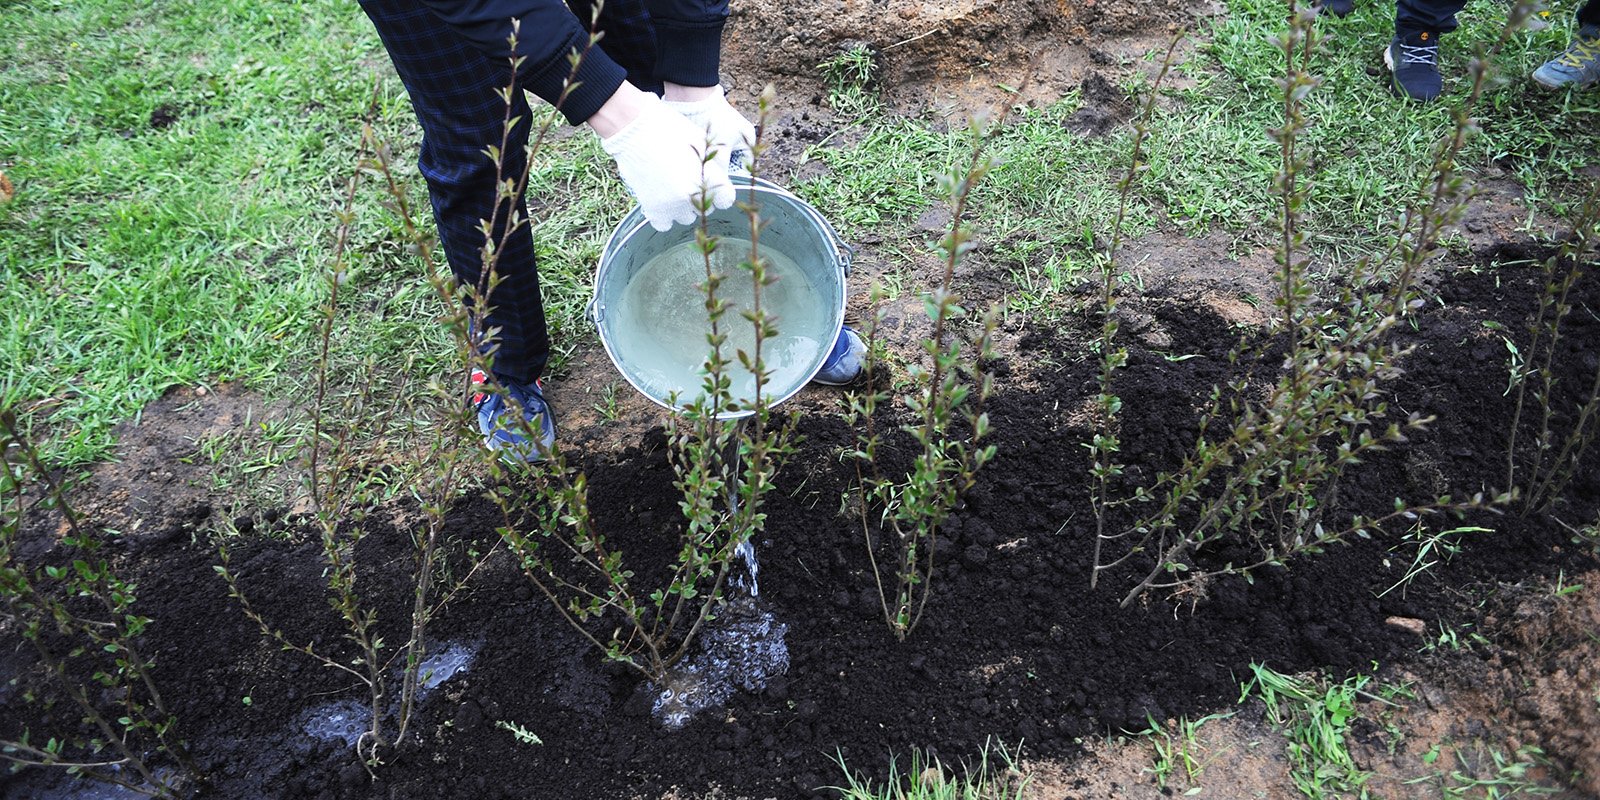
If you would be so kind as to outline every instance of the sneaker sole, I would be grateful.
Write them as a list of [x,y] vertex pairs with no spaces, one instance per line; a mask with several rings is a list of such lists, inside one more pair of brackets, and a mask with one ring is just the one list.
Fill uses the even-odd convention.
[[819,377],[815,377],[809,382],[817,384],[834,387],[847,386],[851,385],[859,381],[861,376],[858,375],[846,381],[838,382],[827,380]]
[[1531,80],[1545,90],[1556,91],[1572,89],[1581,89],[1588,86],[1594,85],[1597,81],[1592,81],[1585,83],[1577,81],[1562,81],[1552,82],[1548,81],[1536,72],[1530,75]]

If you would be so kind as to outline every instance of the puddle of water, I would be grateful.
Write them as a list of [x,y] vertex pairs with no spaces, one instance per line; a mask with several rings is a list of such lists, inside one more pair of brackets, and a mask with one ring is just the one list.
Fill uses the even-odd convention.
[[772,678],[787,673],[789,666],[789,653],[785,639],[787,625],[777,621],[771,612],[759,608],[754,597],[732,600],[720,612],[717,618],[707,623],[699,636],[697,653],[672,670],[659,687],[653,687],[658,693],[652,709],[656,720],[669,730],[678,730],[700,711],[725,704],[739,688],[752,692],[762,690]]
[[302,714],[299,728],[304,735],[324,741],[343,741],[346,745],[355,746],[362,733],[371,729],[372,715],[369,705],[353,700],[339,700],[312,708]]
[[447,643],[441,648],[436,649],[431,647],[420,665],[420,681],[419,700],[423,699],[432,691],[457,674],[466,671],[481,647],[482,642],[466,643]]
[[[338,700],[315,707],[304,712],[297,727],[303,735],[323,741],[340,741],[349,746],[354,746],[362,734],[371,729],[372,713],[369,703],[353,700]],[[419,667],[420,682],[417,699],[419,703],[445,682],[468,669],[481,648],[482,641],[468,643],[460,642],[431,643]],[[398,690],[402,674],[397,670],[390,678],[393,689]],[[393,706],[386,710],[385,719],[394,716],[398,710],[398,697]]]

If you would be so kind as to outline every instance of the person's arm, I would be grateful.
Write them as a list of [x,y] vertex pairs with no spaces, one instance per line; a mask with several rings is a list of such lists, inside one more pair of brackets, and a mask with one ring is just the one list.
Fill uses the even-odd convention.
[[[561,0],[422,0],[444,23],[491,58],[506,63],[513,55],[509,45],[513,18],[520,20],[515,55],[524,59],[517,73],[520,85],[554,106],[559,102],[561,112],[574,126],[590,119],[624,84],[627,73],[598,47],[588,47],[589,32]],[[575,51],[584,55],[574,77],[569,55]],[[570,76],[577,84],[563,102],[561,95]]]
[[704,97],[673,97],[675,88],[695,88],[708,89],[719,85],[721,38],[729,12],[729,0],[644,0],[656,34],[657,46],[656,77],[664,82],[668,100],[698,100]]

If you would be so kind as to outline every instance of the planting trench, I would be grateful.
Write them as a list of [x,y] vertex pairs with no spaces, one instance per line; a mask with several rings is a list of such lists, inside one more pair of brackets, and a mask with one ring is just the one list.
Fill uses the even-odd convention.
[[[119,560],[137,580],[158,674],[197,758],[216,779],[216,797],[534,797],[597,798],[682,796],[797,797],[842,780],[835,758],[869,771],[922,746],[948,759],[971,758],[988,742],[1022,743],[1029,759],[1073,759],[1085,739],[1181,715],[1194,717],[1232,707],[1253,661],[1283,672],[1422,668],[1419,635],[1391,621],[1419,619],[1428,631],[1471,617],[1470,604],[1521,597],[1542,578],[1592,569],[1595,563],[1548,520],[1486,515],[1474,520],[1498,531],[1469,541],[1462,555],[1423,574],[1405,592],[1376,597],[1410,566],[1396,531],[1259,574],[1255,581],[1219,579],[1202,595],[1117,608],[1132,573],[1114,573],[1109,588],[1087,591],[1091,530],[1081,409],[1094,393],[1093,364],[1070,341],[1088,335],[1092,320],[1071,317],[1058,328],[1013,330],[1013,349],[995,365],[1001,387],[990,406],[999,453],[941,539],[934,597],[921,628],[903,645],[888,635],[866,566],[858,521],[839,511],[854,471],[839,455],[854,435],[835,414],[837,394],[816,388],[803,395],[802,442],[771,499],[769,528],[758,540],[763,605],[787,630],[788,672],[669,733],[650,716],[651,696],[632,674],[603,664],[499,553],[432,629],[438,643],[471,651],[422,706],[419,741],[391,759],[372,784],[344,741],[310,736],[311,716],[362,696],[338,675],[263,641],[211,572],[217,556],[180,514],[162,528],[115,540]],[[1385,509],[1397,495],[1415,499],[1498,486],[1510,401],[1504,394],[1502,330],[1517,338],[1536,304],[1540,274],[1527,266],[1442,273],[1436,302],[1419,316],[1405,375],[1392,382],[1395,408],[1438,416],[1430,430],[1355,470],[1340,496],[1342,511]],[[1220,379],[1240,330],[1202,300],[1180,292],[1135,304],[1165,346],[1156,351],[1136,341],[1118,387],[1127,404],[1124,453],[1136,475],[1171,467],[1194,437],[1197,406]],[[631,447],[584,455],[597,521],[636,566],[665,561],[679,522],[663,438],[658,428]],[[246,592],[273,623],[337,652],[342,631],[324,598],[319,548],[295,518],[271,514],[232,558]],[[1483,681],[1521,740],[1545,745],[1559,764],[1592,764],[1599,744],[1579,698],[1514,696],[1531,679],[1583,687],[1579,666],[1596,647],[1575,635],[1565,672]],[[372,519],[357,554],[364,596],[377,605],[385,639],[399,642],[409,603],[410,538],[390,520]],[[1576,314],[1561,360],[1563,385],[1577,386],[1593,371],[1600,328]],[[468,500],[450,513],[450,536],[487,548],[500,515],[486,501]],[[1598,474],[1591,453],[1570,490],[1564,518],[1594,519]],[[1511,651],[1520,635],[1546,647],[1537,615],[1501,629]],[[29,797],[39,784],[12,778],[6,797]],[[522,744],[499,723],[514,723],[543,741]],[[1600,290],[1590,283],[1579,303],[1600,308]]]

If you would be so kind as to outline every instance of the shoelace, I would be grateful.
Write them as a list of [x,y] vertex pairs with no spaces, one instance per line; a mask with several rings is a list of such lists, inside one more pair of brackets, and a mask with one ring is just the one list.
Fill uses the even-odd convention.
[[1433,65],[1437,63],[1437,57],[1438,49],[1437,45],[1408,45],[1404,43],[1400,44],[1402,64],[1424,64]]
[[1585,63],[1600,59],[1600,37],[1593,38],[1579,37],[1568,50],[1558,57],[1558,61],[1565,66],[1572,67],[1584,67]]

